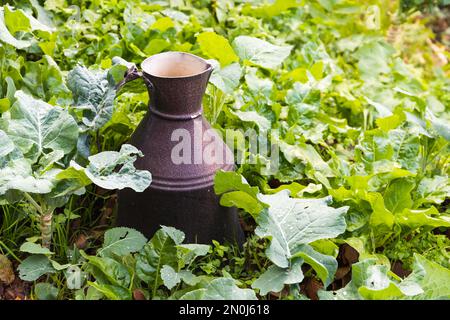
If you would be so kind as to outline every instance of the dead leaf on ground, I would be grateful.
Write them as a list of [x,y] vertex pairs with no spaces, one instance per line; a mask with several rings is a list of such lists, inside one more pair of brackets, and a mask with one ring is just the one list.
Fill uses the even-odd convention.
[[2,282],[7,285],[11,284],[14,281],[15,277],[11,261],[5,256],[0,254],[0,282]]

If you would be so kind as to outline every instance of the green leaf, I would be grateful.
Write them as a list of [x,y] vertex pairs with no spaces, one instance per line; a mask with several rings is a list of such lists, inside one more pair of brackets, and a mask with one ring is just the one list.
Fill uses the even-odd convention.
[[331,197],[319,199],[299,199],[289,198],[289,190],[284,190],[272,195],[259,195],[259,199],[263,202],[269,205],[268,209],[263,210],[257,220],[258,226],[255,232],[259,237],[270,237],[271,241],[270,245],[266,252],[269,259],[279,267],[286,268],[289,266],[289,260],[301,251],[301,246],[319,239],[332,238],[344,232],[346,227],[344,216],[349,207],[342,207],[337,209],[327,206],[331,201]]
[[8,28],[11,33],[14,34],[19,31],[31,32],[32,31],[38,30],[46,32],[50,32],[54,31],[54,29],[42,23],[31,15],[21,9],[11,10],[11,8],[5,5],[4,10],[5,21]]
[[198,244],[179,244],[181,245],[177,245],[178,253],[177,251],[178,259],[178,265],[179,269],[183,268],[186,266],[190,265],[197,257],[204,256],[208,253],[210,249],[210,245]]
[[432,110],[427,110],[427,117],[431,123],[432,126],[435,131],[438,135],[442,136],[445,140],[450,141],[450,125],[448,121],[437,117],[430,111]]
[[203,288],[191,291],[182,296],[179,300],[257,300],[256,296],[253,290],[249,289],[242,289],[236,286],[235,281],[229,278],[216,278],[210,282]]
[[226,66],[233,62],[238,61],[238,57],[235,53],[233,49],[226,38],[213,32],[201,32],[197,37],[197,41],[201,50],[207,57],[218,60],[222,66]]
[[441,266],[435,262],[426,259],[422,256],[416,253],[414,253],[414,259],[413,272],[402,282],[406,285],[418,283],[423,290],[423,293],[414,296],[412,299],[422,300],[427,299],[450,299],[450,270]]
[[269,69],[275,69],[281,64],[290,53],[292,48],[291,46],[278,46],[257,38],[246,36],[239,36],[234,39],[233,44],[235,51],[241,60],[246,60],[256,65]]
[[378,76],[381,73],[390,73],[389,61],[390,57],[396,52],[390,45],[383,41],[373,41],[363,45],[359,48],[355,55],[359,60],[358,64],[358,68],[360,72],[363,79],[366,79]]
[[252,122],[256,124],[261,132],[266,132],[271,128],[271,124],[269,120],[255,111],[250,111],[230,110],[231,113],[239,118],[241,121],[246,122]]
[[[98,292],[103,295],[107,298],[111,300],[131,300],[132,297],[130,291],[125,288],[118,286],[107,284],[100,284],[96,282],[92,282],[88,281],[87,283]],[[97,296],[98,298],[98,293]]]
[[225,93],[232,94],[239,85],[240,79],[242,74],[242,70],[239,63],[233,63],[221,69],[217,62],[214,63],[215,60],[209,60],[210,63],[214,65],[214,69],[209,81],[216,87]]
[[[123,144],[119,152],[113,151],[105,151],[89,157],[89,164],[85,169],[72,160],[71,164],[71,168],[66,169],[57,175],[57,179],[75,179],[82,185],[86,182],[85,175],[93,183],[105,189],[116,189],[131,188],[137,192],[142,192],[151,184],[151,176],[150,172],[143,170],[137,170],[133,164],[138,156],[143,156],[141,152],[133,146],[128,144]],[[75,171],[80,171],[85,173],[80,173]],[[121,169],[117,170],[118,166]]]
[[104,238],[104,242],[102,248],[98,252],[99,255],[104,257],[108,256],[110,257],[114,255],[123,256],[127,255],[127,254],[141,250],[148,240],[138,231],[130,228],[122,227],[116,227],[105,232]]
[[19,250],[22,252],[24,252],[32,254],[39,254],[50,255],[55,254],[48,249],[49,248],[44,248],[40,245],[35,243],[30,242],[26,242],[22,244]]
[[430,178],[424,177],[420,182],[417,188],[417,194],[420,198],[416,201],[419,205],[423,203],[433,203],[440,204],[445,201],[446,198],[450,198],[450,178],[448,177],[436,175],[436,176]]
[[297,7],[301,5],[301,2],[294,0],[276,0],[271,3],[264,4],[260,6],[248,8],[248,11],[244,6],[243,11],[244,13],[252,16],[266,18],[268,19],[281,14],[287,11],[288,9]]
[[85,130],[96,130],[100,128],[110,120],[113,112],[114,99],[116,95],[115,84],[113,80],[108,76],[108,72],[103,70],[98,70],[94,71],[88,69],[83,66],[77,66],[67,75],[67,85],[72,92],[75,103],[75,108],[81,111],[83,115],[82,122]]
[[5,23],[5,19],[4,8],[0,6],[0,41],[1,41],[14,47],[18,49],[24,49],[32,45],[32,41],[24,40],[19,40],[14,37],[10,32],[7,27]]
[[394,217],[393,213],[386,208],[384,200],[381,194],[375,192],[369,193],[366,197],[370,204],[372,208],[372,213],[370,217],[370,225],[375,228],[380,228],[379,231],[383,230],[383,231],[392,229],[394,222]]
[[36,255],[32,255],[22,261],[18,268],[20,278],[25,281],[34,281],[41,277],[42,275],[50,273],[54,273],[55,271],[50,262],[47,256],[40,254]]
[[59,107],[50,105],[40,100],[35,99],[22,91],[16,91],[15,95],[16,101],[9,111],[9,118],[3,117],[3,129],[8,135],[14,143],[22,152],[25,156],[33,162],[36,162],[40,156],[52,151],[62,150],[65,154],[70,152],[75,148],[78,137],[78,125],[71,115],[65,110]]
[[150,28],[153,29],[158,30],[162,32],[165,32],[167,29],[172,28],[174,27],[174,23],[171,18],[167,17],[164,17],[159,19],[154,23],[152,24]]
[[419,164],[417,160],[419,156],[419,151],[420,145],[418,136],[410,131],[403,130],[399,129],[389,131],[388,138],[393,147],[393,155],[392,160],[397,162],[404,168],[410,171],[416,173],[419,167]]
[[229,207],[235,206],[244,210],[255,217],[258,215],[265,206],[257,197],[259,191],[258,187],[254,187],[250,186],[244,177],[236,172],[219,170],[215,175],[214,184],[214,190],[216,194],[222,194],[220,201],[221,205]]
[[82,252],[79,253],[87,260],[92,268],[90,270],[96,280],[95,288],[103,293],[107,296],[113,299],[131,299],[131,293],[129,289],[132,275],[129,269],[122,263],[108,257],[102,257],[90,256]]
[[136,275],[143,281],[150,284],[153,286],[158,287],[160,282],[160,273],[163,266],[167,265],[176,270],[178,265],[177,252],[177,245],[180,244],[180,235],[175,230],[177,229],[166,227],[166,228],[158,230],[148,244],[147,244],[141,249],[136,258]]
[[315,271],[319,279],[321,279],[325,288],[333,281],[338,265],[336,259],[332,256],[323,254],[316,251],[309,245],[302,245],[297,249],[298,251],[295,256],[303,259],[305,263],[309,264]]
[[163,284],[170,290],[182,281],[183,281],[187,284],[192,286],[196,284],[196,283],[200,281],[192,272],[185,270],[184,270],[177,272],[171,267],[165,264],[161,270],[161,277],[163,281]]
[[362,299],[375,300],[379,300],[400,299],[414,296],[423,292],[420,286],[416,283],[405,283],[392,280],[388,275],[390,269],[385,265],[379,265],[375,259],[367,259],[352,265],[352,281],[345,287],[336,291],[332,292],[322,290],[318,292],[319,298],[326,300],[358,300]]
[[34,291],[36,296],[38,300],[56,300],[59,293],[59,289],[53,286],[52,284],[48,283],[37,283],[34,287]]
[[397,179],[392,182],[386,190],[384,196],[384,201],[387,209],[394,213],[400,212],[406,209],[410,209],[413,203],[411,197],[411,192],[415,186],[413,182],[407,179]]
[[438,211],[435,207],[431,207],[427,209],[415,210],[405,208],[402,212],[395,214],[395,222],[403,226],[413,229],[425,226],[434,227],[432,228],[443,227],[450,227],[450,215],[446,214],[439,215]]
[[285,284],[292,284],[299,283],[303,280],[304,276],[301,267],[304,261],[301,259],[295,259],[292,264],[289,268],[281,268],[275,265],[270,266],[257,280],[252,283],[252,288],[259,289],[261,295],[265,295],[270,292],[279,292],[283,289]]
[[252,68],[248,67],[246,71],[245,77],[245,81],[247,85],[249,90],[255,95],[258,96],[258,95],[266,97],[270,97],[271,94],[274,86],[274,82],[267,78],[260,78],[257,74],[257,68]]
[[254,186],[250,186],[246,179],[243,176],[236,172],[219,170],[216,174],[214,180],[214,190],[216,194],[221,194],[227,192],[238,190],[246,193],[255,197],[256,197],[259,192],[258,187]]
[[329,166],[322,158],[312,145],[304,143],[298,143],[294,145],[289,144],[284,141],[278,141],[280,149],[285,157],[289,162],[294,163],[297,159],[309,165],[316,171],[323,173],[325,176],[330,177],[334,176],[333,172]]
[[227,207],[236,207],[242,209],[247,212],[251,214],[253,217],[257,217],[260,212],[264,208],[258,200],[250,195],[242,191],[232,191],[222,195],[220,199],[220,205]]

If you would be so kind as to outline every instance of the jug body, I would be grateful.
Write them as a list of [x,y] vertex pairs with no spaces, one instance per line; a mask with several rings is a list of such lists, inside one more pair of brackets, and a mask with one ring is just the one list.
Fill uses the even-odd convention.
[[218,197],[213,191],[213,181],[215,173],[219,170],[229,171],[234,169],[234,161],[232,152],[203,116],[201,103],[212,68],[205,60],[189,54],[171,52],[155,55],[143,62],[143,77],[150,87],[150,96],[149,111],[132,136],[130,143],[141,150],[145,156],[136,160],[135,165],[138,169],[149,170],[152,174],[152,185],[142,193],[137,193],[131,190],[123,190],[119,191],[117,224],[121,226],[129,226],[141,231],[149,238],[163,225],[175,227],[185,233],[187,242],[196,243],[209,243],[213,240],[236,242],[240,245],[244,239],[236,209],[220,206]]

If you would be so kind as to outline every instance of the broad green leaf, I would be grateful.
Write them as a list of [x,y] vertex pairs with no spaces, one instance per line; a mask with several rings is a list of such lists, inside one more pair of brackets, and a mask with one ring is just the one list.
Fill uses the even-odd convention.
[[435,207],[431,207],[427,209],[414,210],[405,208],[402,212],[395,214],[395,222],[403,226],[408,227],[412,229],[418,228],[423,226],[427,226],[435,228],[440,227],[450,227],[450,215],[446,214],[440,215],[438,211]]
[[235,281],[229,278],[216,278],[208,283],[204,288],[198,289],[187,293],[180,298],[182,300],[257,300],[256,296],[253,290],[249,289],[242,289],[236,286]]
[[92,268],[91,272],[99,285],[94,287],[98,289],[102,286],[109,286],[117,288],[120,292],[127,291],[127,296],[130,297],[131,295],[128,289],[132,278],[130,271],[124,264],[113,259],[108,257],[102,257],[90,256],[82,252],[82,255],[89,263]]
[[101,256],[114,256],[112,255],[124,256],[130,253],[139,251],[146,244],[147,240],[139,231],[129,228],[121,227],[116,227],[105,232],[104,238],[104,242],[102,248],[97,252]]
[[164,17],[159,19],[154,23],[152,24],[150,28],[153,29],[160,30],[158,31],[164,32],[168,29],[174,27],[174,23],[170,17]]
[[20,247],[20,251],[32,254],[39,254],[50,255],[55,254],[48,249],[49,248],[44,248],[40,245],[35,243],[29,242],[24,242]]
[[161,270],[161,277],[163,281],[163,284],[170,290],[182,281],[189,285],[194,286],[197,282],[201,281],[191,272],[186,270],[182,270],[178,272],[177,272],[170,266],[166,265],[165,264]]
[[279,15],[285,12],[291,8],[297,7],[301,5],[301,2],[294,0],[276,0],[271,3],[264,3],[263,5],[255,7],[244,7],[243,12],[252,16],[264,18],[271,18]]
[[433,203],[440,204],[445,201],[445,199],[450,197],[450,178],[448,177],[437,175],[431,178],[426,177],[421,180],[417,188],[417,195],[420,197],[417,201],[418,204],[427,203]]
[[59,293],[59,289],[49,283],[37,283],[34,287],[34,291],[36,296],[38,300],[56,300]]
[[358,64],[358,68],[360,72],[363,79],[366,79],[378,76],[381,73],[387,73],[391,71],[389,65],[391,56],[395,51],[390,45],[385,42],[381,41],[374,41],[369,43],[365,44],[359,48],[355,55],[359,60]]
[[406,118],[403,112],[399,115],[400,114],[393,114],[389,116],[383,118],[379,118],[375,121],[378,127],[382,130],[386,132],[388,132],[393,129],[397,128],[400,124],[404,122]]
[[388,210],[385,206],[384,199],[380,193],[372,192],[374,193],[369,193],[366,197],[370,204],[372,209],[372,213],[370,217],[370,225],[375,228],[381,228],[378,230],[382,231],[390,230],[393,226],[394,220],[394,216],[392,212]]
[[247,68],[247,70],[245,76],[245,81],[247,85],[249,90],[254,94],[252,95],[259,96],[270,97],[274,84],[270,79],[266,78],[262,78],[257,75],[257,68]]
[[448,120],[441,119],[435,116],[431,111],[432,110],[427,110],[427,117],[431,123],[431,124],[433,128],[437,133],[438,134],[448,141],[450,141],[450,125]]
[[210,249],[210,245],[198,244],[179,244],[181,245],[177,245],[178,253],[177,251],[178,259],[178,266],[180,269],[190,265],[197,257],[204,256],[208,253]]
[[266,252],[269,259],[279,267],[286,268],[289,266],[289,260],[301,251],[301,246],[320,239],[328,238],[332,238],[344,232],[346,227],[344,216],[349,207],[343,207],[336,209],[327,205],[331,202],[331,197],[319,199],[299,199],[289,198],[289,190],[284,190],[272,195],[259,195],[259,199],[270,207],[262,211],[257,220],[258,226],[255,232],[259,237],[270,237],[271,241],[270,245]]
[[240,67],[239,63],[233,63],[222,68],[221,69],[217,62],[213,63],[214,60],[210,60],[208,61],[214,65],[214,69],[209,81],[216,87],[225,93],[232,94],[239,85],[240,80],[242,73],[241,67]]
[[411,192],[414,187],[414,183],[407,179],[397,179],[391,182],[384,195],[384,201],[387,209],[394,213],[400,212],[406,209],[410,209],[413,203],[411,197]]
[[50,105],[40,100],[35,99],[22,91],[16,91],[15,95],[16,101],[10,109],[8,113],[8,119],[4,114],[2,125],[3,129],[8,135],[17,147],[21,150],[24,155],[33,162],[36,162],[40,156],[52,151],[61,150],[66,154],[72,151],[76,146],[76,142],[78,138],[78,126],[72,116],[65,110],[59,107]]
[[108,72],[103,70],[90,70],[82,66],[77,66],[68,74],[67,81],[67,85],[72,92],[75,103],[75,108],[81,111],[83,115],[82,120],[85,130],[96,130],[100,128],[110,120],[113,112],[114,99],[116,95],[115,84],[112,77],[108,77]]
[[140,251],[136,258],[136,274],[143,282],[150,283],[153,287],[153,283],[160,284],[160,275],[161,269],[165,264],[175,269],[178,267],[177,250],[177,245],[180,244],[180,237],[174,232],[175,228],[167,228],[165,229],[161,229],[156,232],[151,240]]
[[14,34],[18,31],[30,32],[33,31],[38,30],[46,32],[50,32],[54,31],[54,29],[42,23],[31,15],[24,11],[20,9],[13,10],[9,7],[5,5],[4,10],[5,21],[8,28],[11,33]]
[[413,272],[403,282],[406,284],[414,284],[418,283],[423,290],[423,293],[413,296],[412,299],[422,300],[425,299],[450,299],[450,270],[432,261],[426,259],[422,256],[418,254],[414,254],[415,261],[413,267]]
[[333,280],[338,266],[336,259],[332,256],[320,253],[315,250],[310,245],[306,245],[306,244],[299,247],[297,252],[295,256],[303,259],[305,263],[309,264],[315,271],[319,279],[321,279],[326,288]]
[[250,214],[255,217],[259,214],[264,207],[258,200],[247,193],[240,191],[233,191],[225,193],[221,196],[220,201],[220,205],[227,207],[236,207],[242,209]]
[[271,124],[269,120],[255,111],[246,111],[236,110],[234,111],[230,110],[232,114],[233,114],[238,117],[241,121],[246,122],[252,122],[256,124],[261,132],[266,132],[271,128]]
[[292,163],[299,160],[308,164],[315,170],[320,172],[328,177],[334,176],[333,172],[329,166],[322,158],[312,145],[304,143],[299,143],[295,145],[288,144],[284,141],[279,141],[280,149],[287,160]]
[[22,261],[18,268],[20,278],[25,281],[34,281],[41,277],[42,275],[50,273],[54,273],[55,271],[50,262],[47,256],[40,254],[32,255]]
[[270,292],[280,292],[283,288],[285,284],[292,284],[299,283],[303,280],[304,276],[301,267],[304,261],[301,259],[295,259],[292,264],[289,268],[281,268],[275,265],[270,266],[260,277],[253,282],[252,288],[259,289],[261,295],[265,295]]
[[235,53],[233,49],[226,38],[213,32],[201,32],[197,37],[197,41],[199,45],[201,50],[207,57],[218,60],[222,66],[226,66],[233,62],[238,61],[238,57]]
[[[9,191],[16,190],[33,193],[49,193],[53,187],[53,184],[51,180],[53,180],[51,172],[44,173],[44,175],[36,179],[32,174],[32,168],[30,162],[24,158],[20,150],[16,148],[12,140],[8,137],[6,133],[0,130],[0,155],[0,195],[7,193]],[[21,199],[19,196],[18,198],[10,202],[14,202]]]
[[376,264],[376,259],[367,259],[352,265],[352,281],[343,288],[333,292],[321,290],[318,293],[320,299],[329,300],[362,300],[360,299],[377,300],[404,299],[414,296],[423,292],[422,288],[416,283],[406,283],[395,281],[388,276],[389,271],[388,266]]
[[266,41],[256,38],[248,36],[239,36],[234,39],[233,44],[235,51],[241,60],[248,61],[256,65],[269,69],[276,69],[289,55],[292,48],[291,46],[280,46],[274,45]]
[[221,194],[227,192],[239,190],[244,192],[252,196],[256,197],[259,192],[258,187],[254,186],[250,186],[246,179],[238,173],[231,171],[227,171],[219,170],[216,174],[214,180],[214,190],[216,194]]
[[221,205],[229,207],[235,206],[242,209],[256,217],[265,206],[257,197],[259,191],[258,187],[251,187],[243,176],[235,172],[226,172],[221,170],[216,173],[214,181],[214,190],[216,194],[222,194],[220,201]]
[[106,284],[99,284],[98,282],[94,282],[88,281],[87,283],[98,292],[103,295],[107,298],[111,300],[131,300],[131,295],[129,291],[125,288],[118,286]]
[[404,168],[412,172],[416,172],[419,168],[419,164],[417,160],[419,156],[419,137],[412,132],[399,129],[394,129],[389,132],[388,138],[393,147],[393,156],[392,160],[397,162]]
[[[137,170],[133,164],[138,156],[143,156],[141,152],[133,146],[128,144],[123,144],[119,152],[113,151],[105,151],[89,157],[89,164],[85,169],[72,160],[71,167],[58,174],[57,179],[73,179],[78,180],[81,186],[86,182],[85,175],[93,183],[105,189],[116,189],[131,188],[139,193],[143,191],[151,184],[151,176],[150,172],[143,170]],[[120,170],[116,170],[119,166]]]
[[5,11],[3,7],[0,7],[0,41],[1,41],[14,47],[18,49],[22,49],[27,48],[32,45],[33,42],[30,40],[19,40],[14,37],[10,32],[7,27],[5,23],[5,15],[4,13]]

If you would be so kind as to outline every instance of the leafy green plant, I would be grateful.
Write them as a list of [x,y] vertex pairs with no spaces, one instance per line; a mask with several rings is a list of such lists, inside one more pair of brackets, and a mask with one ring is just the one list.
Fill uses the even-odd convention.
[[[447,291],[436,292],[422,280],[436,272],[441,283],[447,282],[450,181],[449,130],[450,89],[446,30],[435,36],[429,26],[435,20],[414,12],[417,8],[440,21],[447,11],[438,12],[446,1],[222,1],[160,1],[151,4],[140,1],[40,1],[19,0],[0,7],[0,251],[11,260],[22,261],[22,274],[38,281],[29,295],[33,298],[68,298],[87,299],[110,298],[183,298],[224,298],[231,294],[252,299],[251,287],[262,298],[304,299],[317,297],[304,288],[312,281],[330,285],[340,298],[417,298],[421,299],[447,297]],[[109,201],[116,198],[102,190],[125,187],[130,180],[137,191],[144,188],[149,176],[133,169],[133,161],[140,153],[125,143],[147,111],[148,94],[136,86],[114,92],[127,68],[153,54],[169,50],[189,52],[207,58],[214,68],[203,103],[206,116],[218,131],[233,132],[236,141],[229,145],[240,158],[236,174],[217,173],[215,189],[223,206],[238,206],[248,238],[243,249],[217,242],[192,261],[180,267],[182,244],[178,235],[166,229],[140,248],[131,246],[134,252],[116,254],[101,243],[101,232],[113,218]],[[280,149],[278,167],[269,155],[253,150],[244,132],[251,128]],[[352,283],[340,290],[344,246],[351,246],[359,255],[359,262],[344,268],[354,268]],[[316,232],[313,239],[301,219],[318,217],[306,207],[326,212],[329,232]],[[413,272],[414,277],[400,280],[390,270],[395,264]],[[72,275],[80,272],[89,273],[89,282],[74,287]],[[85,234],[84,259],[72,244]],[[47,248],[37,241],[44,238],[47,244],[52,229],[57,243]],[[128,232],[122,229],[106,235],[107,244],[115,238]],[[163,265],[154,264],[160,254],[172,257]],[[334,298],[332,291],[323,291],[319,298]],[[283,236],[290,224],[296,232]],[[421,270],[433,270],[420,279]],[[289,225],[275,224],[285,218]],[[45,125],[50,136],[39,130]],[[53,228],[48,227],[51,213]]]

